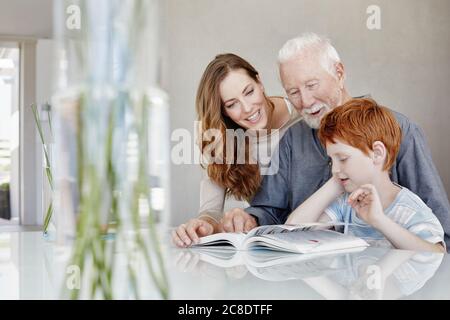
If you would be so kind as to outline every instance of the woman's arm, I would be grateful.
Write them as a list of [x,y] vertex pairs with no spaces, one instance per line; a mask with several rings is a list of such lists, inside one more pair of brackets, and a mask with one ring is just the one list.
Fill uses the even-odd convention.
[[201,181],[200,186],[200,207],[198,216],[178,226],[172,233],[172,239],[173,243],[180,247],[188,247],[194,244],[198,243],[200,237],[209,235],[215,233],[222,232],[220,221],[223,216],[223,211],[225,195],[224,189],[205,176]]
[[225,189],[217,184],[208,177],[204,176],[200,183],[200,196],[199,211],[199,216],[207,215],[212,217],[219,222],[223,216],[224,205],[225,199]]
[[317,220],[325,221],[321,216],[333,201],[343,193],[343,189],[341,185],[333,175],[328,182],[327,182],[319,189],[298,207],[291,213],[286,222],[288,224],[298,224],[319,221]]

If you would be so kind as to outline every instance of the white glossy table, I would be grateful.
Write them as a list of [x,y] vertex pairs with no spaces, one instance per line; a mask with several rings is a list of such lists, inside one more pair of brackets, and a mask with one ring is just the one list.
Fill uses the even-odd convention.
[[[171,245],[169,236],[166,232],[163,237],[163,249],[169,278],[171,299],[324,299],[450,299],[450,257],[446,254],[415,253],[409,251],[368,248],[361,252],[348,253],[307,259],[299,255],[283,255],[280,259],[271,261],[272,254],[264,253],[257,254],[258,262],[241,253],[230,260],[224,260],[222,255],[199,250],[179,249]],[[60,297],[60,291],[70,251],[44,239],[41,232],[0,232],[0,299],[56,299]],[[158,294],[143,268],[142,272],[138,272],[141,289],[141,298],[150,299],[158,298]],[[119,275],[124,273],[119,273],[115,287],[115,298],[126,299],[132,297],[129,283]]]

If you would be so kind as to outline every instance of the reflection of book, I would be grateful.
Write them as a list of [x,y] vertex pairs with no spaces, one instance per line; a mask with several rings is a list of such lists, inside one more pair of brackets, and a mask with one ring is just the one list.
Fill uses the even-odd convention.
[[306,254],[333,251],[368,246],[368,244],[362,239],[327,229],[336,226],[336,224],[332,224],[312,223],[314,224],[294,225],[271,225],[258,227],[246,234],[242,233],[219,233],[200,238],[200,243],[191,247],[214,247],[229,248],[241,251],[256,249],[267,249],[272,250]]
[[222,250],[211,247],[202,247],[200,248],[191,249],[191,252],[197,256],[199,260],[221,268],[231,268],[243,265],[254,275],[262,279],[272,281],[282,281],[292,279],[297,279],[334,274],[345,270],[345,260],[348,255],[354,252],[360,252],[367,247],[359,247],[348,249],[318,253],[302,254],[296,254],[278,251],[268,250],[239,251],[233,250]]

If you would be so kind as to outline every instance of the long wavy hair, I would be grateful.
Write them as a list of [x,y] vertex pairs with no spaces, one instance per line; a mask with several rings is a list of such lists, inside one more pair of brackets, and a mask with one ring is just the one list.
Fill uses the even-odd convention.
[[[226,149],[226,129],[243,130],[247,130],[240,126],[225,115],[224,108],[219,89],[220,84],[232,70],[245,70],[249,77],[259,83],[258,73],[252,65],[242,58],[234,54],[229,53],[218,55],[209,64],[203,74],[198,87],[196,101],[196,109],[200,123],[199,132],[199,145],[203,155],[208,145],[214,144],[214,150],[211,155],[216,159],[221,158],[222,160],[207,164],[207,173],[211,180],[220,186],[225,188],[227,196],[232,195],[237,199],[249,201],[259,188],[261,181],[259,166],[249,159],[251,159],[250,148],[248,139],[245,139],[245,163],[241,164],[237,164],[238,144],[234,144],[234,153],[227,155]],[[208,134],[208,129],[215,129],[220,131],[220,135],[218,139],[211,142],[204,139]],[[270,127],[270,122],[274,108],[274,104],[264,95],[266,101],[268,118],[268,127]],[[204,161],[202,165],[204,168]]]

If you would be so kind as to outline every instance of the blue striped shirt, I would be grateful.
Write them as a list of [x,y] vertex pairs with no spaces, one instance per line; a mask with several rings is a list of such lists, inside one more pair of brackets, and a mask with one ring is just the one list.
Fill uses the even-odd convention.
[[[384,212],[387,217],[420,238],[431,243],[444,243],[444,231],[439,221],[428,206],[416,195],[406,188],[402,187],[394,200]],[[382,233],[377,230],[358,217],[357,213],[348,203],[349,193],[345,193],[334,201],[325,211],[332,221],[341,222],[348,222],[348,233],[364,239],[373,245],[378,246],[392,246]]]

